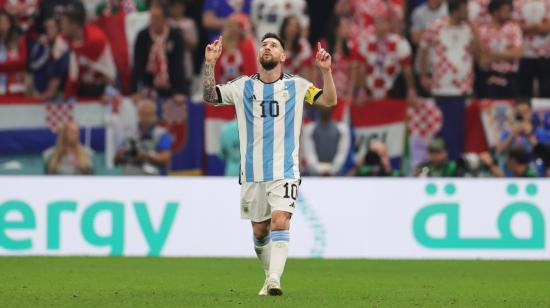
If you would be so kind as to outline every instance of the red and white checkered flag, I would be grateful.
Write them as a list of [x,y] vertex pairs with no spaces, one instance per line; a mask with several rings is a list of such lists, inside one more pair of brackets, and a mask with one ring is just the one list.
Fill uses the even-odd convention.
[[443,123],[443,117],[441,112],[435,103],[433,99],[420,99],[415,107],[408,110],[409,122],[409,128],[411,136],[419,137],[425,139],[431,138],[440,130]]
[[45,114],[46,118],[46,122],[49,128],[52,132],[56,133],[62,128],[65,123],[69,122],[74,121],[74,103],[61,102],[63,103],[45,103],[46,112]]

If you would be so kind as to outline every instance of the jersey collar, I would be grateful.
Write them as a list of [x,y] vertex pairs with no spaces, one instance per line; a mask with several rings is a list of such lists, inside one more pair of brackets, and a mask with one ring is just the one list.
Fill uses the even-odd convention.
[[260,74],[258,73],[255,74],[256,78],[256,79],[265,84],[272,84],[278,81],[283,79],[284,75],[283,71],[282,73],[281,71],[280,77],[276,80],[272,82],[265,82],[260,79]]

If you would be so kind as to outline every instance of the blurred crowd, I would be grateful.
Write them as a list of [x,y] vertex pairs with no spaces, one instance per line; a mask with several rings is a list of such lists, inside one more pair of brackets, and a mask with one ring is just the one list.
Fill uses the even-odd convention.
[[[0,0],[0,96],[30,96],[42,101],[94,98],[108,102],[118,95],[131,96],[139,110],[139,135],[121,145],[115,160],[130,174],[164,174],[170,155],[170,135],[158,125],[158,102],[185,106],[194,93],[194,86],[200,78],[203,46],[223,34],[223,53],[215,68],[217,83],[225,83],[243,74],[256,73],[256,42],[267,32],[279,33],[286,47],[285,70],[321,84],[321,79],[312,59],[318,42],[332,54],[332,70],[339,98],[337,108],[312,109],[305,112],[314,124],[304,128],[302,153],[305,173],[314,175],[396,176],[403,175],[428,176],[550,176],[550,128],[534,116],[529,100],[533,97],[550,97],[550,0],[425,0],[404,2],[400,0],[342,0],[322,1],[288,0],[203,0],[198,11],[188,11],[198,3],[184,0]],[[366,156],[355,159],[350,168],[349,153],[353,140],[350,125],[350,106],[366,104],[371,100],[404,99],[414,108],[420,97],[433,97],[443,113],[443,126],[439,135],[428,143],[429,159],[408,172],[392,169],[385,144],[379,141],[370,142]],[[451,139],[463,139],[465,108],[469,98],[508,99],[515,101],[513,126],[502,131],[498,145],[489,152],[448,156],[447,147]],[[79,124],[70,122],[60,130],[57,144],[44,153],[47,173],[93,173],[90,150],[82,147],[74,136]],[[236,126],[230,122],[222,131],[222,155],[227,161],[227,175],[238,171],[238,147],[234,146]],[[113,26],[118,15],[126,29]]]

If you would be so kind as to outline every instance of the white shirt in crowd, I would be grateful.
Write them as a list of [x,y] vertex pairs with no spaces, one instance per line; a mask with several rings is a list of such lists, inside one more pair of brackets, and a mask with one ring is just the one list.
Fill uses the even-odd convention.
[[255,31],[257,41],[260,41],[264,34],[270,32],[278,34],[283,21],[286,17],[294,15],[299,18],[302,28],[303,29],[309,28],[309,18],[307,14],[307,4],[305,0],[252,0],[250,18]]

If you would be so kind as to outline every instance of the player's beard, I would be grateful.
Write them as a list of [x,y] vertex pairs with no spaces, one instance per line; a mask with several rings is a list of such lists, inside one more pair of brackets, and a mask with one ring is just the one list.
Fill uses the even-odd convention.
[[280,62],[276,61],[272,56],[269,60],[264,59],[264,57],[261,57],[260,59],[260,63],[263,69],[269,71],[275,68],[279,63]]

